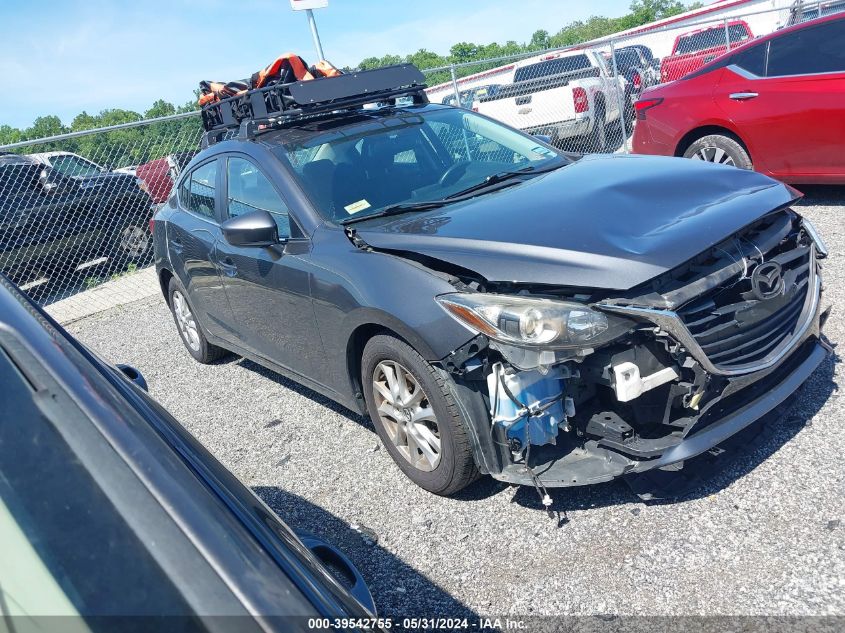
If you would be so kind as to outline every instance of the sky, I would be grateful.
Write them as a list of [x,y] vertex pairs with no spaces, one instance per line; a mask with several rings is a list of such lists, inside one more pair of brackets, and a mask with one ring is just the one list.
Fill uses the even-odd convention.
[[[243,78],[265,66],[283,52],[296,51],[312,64],[316,57],[305,12],[293,12],[286,0],[43,0],[0,0],[0,73],[5,89],[0,105],[0,123],[25,128],[39,115],[56,114],[67,125],[82,109],[93,115],[106,108],[123,108],[143,112],[159,97],[179,105],[189,100],[201,79],[224,80]],[[329,0],[328,8],[314,11],[326,57],[337,66],[354,66],[364,58],[390,53],[402,55],[424,48],[445,55],[452,44],[462,41],[481,43],[529,40],[533,32],[541,28],[553,33],[568,22],[596,15],[617,16],[627,13],[630,0],[387,0]]]

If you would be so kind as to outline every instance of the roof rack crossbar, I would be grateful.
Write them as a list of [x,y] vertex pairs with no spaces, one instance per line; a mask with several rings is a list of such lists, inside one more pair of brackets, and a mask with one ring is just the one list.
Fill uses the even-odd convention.
[[[203,124],[206,130],[206,143],[211,144],[219,141],[223,135],[210,133],[240,128],[241,133],[254,134],[263,129],[261,124],[290,123],[298,118],[311,116],[322,113],[359,107],[371,103],[393,100],[405,96],[411,96],[415,103],[428,103],[423,74],[412,64],[400,64],[379,69],[349,73],[335,77],[275,85],[253,90],[206,105],[202,109]],[[257,123],[245,127],[242,123]]]

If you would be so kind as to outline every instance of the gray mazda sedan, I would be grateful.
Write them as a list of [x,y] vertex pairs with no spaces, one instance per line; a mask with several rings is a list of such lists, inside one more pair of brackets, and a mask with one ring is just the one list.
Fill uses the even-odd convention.
[[[819,262],[827,253],[813,226],[791,208],[799,192],[755,172],[681,159],[635,156],[568,156],[540,140],[465,109],[427,103],[419,70],[406,66],[274,87],[218,104],[214,113],[205,112],[205,147],[185,169],[167,204],[155,216],[153,228],[158,278],[184,344],[196,361],[207,363],[234,351],[370,417],[390,456],[410,479],[431,493],[454,494],[483,473],[511,483],[533,485],[548,502],[545,487],[584,485],[656,469],[677,468],[764,417],[772,417],[824,359]],[[330,432],[314,441],[334,442]]]

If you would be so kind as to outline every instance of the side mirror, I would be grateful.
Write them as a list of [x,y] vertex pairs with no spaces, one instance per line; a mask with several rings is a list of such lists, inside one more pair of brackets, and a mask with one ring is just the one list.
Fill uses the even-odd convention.
[[124,364],[117,364],[116,367],[122,374],[137,386],[143,390],[148,392],[148,385],[143,375],[139,370],[132,366]]
[[221,224],[222,233],[227,242],[232,245],[245,247],[249,246],[260,247],[270,246],[279,242],[277,225],[270,213],[264,210],[256,210],[227,220]]
[[533,136],[539,140],[545,143],[550,145],[552,144],[552,140],[551,136],[542,134],[534,134]]
[[55,182],[50,180],[49,175],[46,169],[43,169],[39,175],[38,181],[44,192],[49,194],[54,193],[58,188],[58,184]]

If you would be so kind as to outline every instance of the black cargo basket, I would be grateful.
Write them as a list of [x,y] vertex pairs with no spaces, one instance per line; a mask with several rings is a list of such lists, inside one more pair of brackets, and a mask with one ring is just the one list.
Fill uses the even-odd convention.
[[338,76],[273,85],[253,90],[203,106],[202,111],[203,126],[207,132],[223,131],[238,127],[245,122],[261,123],[270,121],[289,120],[331,111],[359,107],[371,103],[389,101],[402,97],[412,97],[415,103],[426,103],[424,76],[413,64],[401,64],[373,70],[346,73]]

